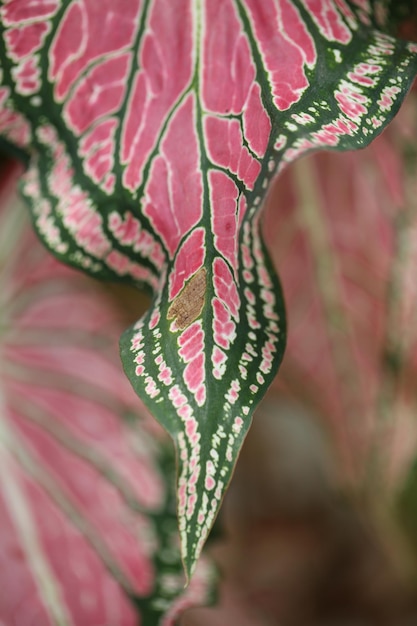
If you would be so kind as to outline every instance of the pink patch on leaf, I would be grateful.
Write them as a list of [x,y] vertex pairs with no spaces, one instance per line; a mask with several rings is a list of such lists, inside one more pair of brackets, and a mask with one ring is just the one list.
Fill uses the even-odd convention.
[[297,142],[297,148],[291,148],[286,151],[282,160],[289,163],[309,149],[318,146],[336,146],[339,141],[339,136],[347,134],[352,135],[358,126],[346,118],[339,117],[334,123],[324,125],[319,131],[312,133],[312,137],[313,141],[305,139]]
[[238,190],[235,184],[226,174],[216,171],[209,171],[210,202],[212,209],[212,229],[214,236],[214,242],[215,246],[222,256],[227,259],[235,271],[237,267],[237,254],[238,238],[237,234],[238,220],[237,210]]
[[238,17],[235,3],[231,0],[211,0],[205,3],[203,61],[203,84],[202,93],[205,108],[210,111],[223,114],[240,114],[245,106],[251,86],[255,78],[255,67],[250,54],[249,44]]
[[88,66],[100,58],[129,48],[133,43],[138,21],[141,4],[140,0],[118,0],[116,10],[113,0],[102,0],[98,2],[71,3],[60,23],[50,49],[50,62],[49,77],[51,81],[55,83],[55,96],[58,101],[62,101],[76,81],[83,76]]
[[38,63],[38,58],[36,55],[26,59],[11,69],[11,73],[16,84],[16,92],[25,96],[31,95],[39,91],[41,83],[40,82],[40,69]]
[[304,5],[317,25],[322,35],[329,41],[333,41],[345,44],[349,43],[352,36],[351,32],[344,22],[339,12],[335,6],[332,0],[303,0]]
[[239,316],[240,299],[234,279],[229,268],[223,259],[217,257],[213,263],[213,281],[217,297],[227,306],[233,317],[237,320]]
[[247,202],[245,196],[241,195],[238,206],[238,227],[240,230],[241,224],[242,226],[243,219],[246,213],[247,207]]
[[258,156],[262,158],[266,150],[271,130],[271,121],[262,103],[260,88],[258,83],[254,83],[250,91],[248,100],[243,111],[243,126],[245,138],[253,152]]
[[177,386],[179,385],[174,385],[169,391],[169,398],[173,404],[175,408],[179,408],[187,403],[187,399],[185,395],[181,392],[179,387]]
[[226,354],[216,346],[215,345],[213,352],[212,360],[214,365],[218,366],[225,362],[227,358]]
[[191,417],[192,413],[192,409],[191,409],[190,405],[186,404],[180,407],[177,412],[180,417],[185,420],[187,420]]
[[54,15],[60,6],[60,0],[42,0],[20,1],[9,1],[2,6],[1,13],[1,19],[4,26],[18,25],[25,22],[29,22],[33,20],[45,19]]
[[375,79],[357,72],[350,72],[347,74],[347,78],[352,82],[356,83],[360,85],[369,86],[374,86],[376,81],[375,80]]
[[195,358],[204,348],[204,333],[202,329],[200,321],[196,321],[185,330],[182,333],[178,338],[178,342],[181,347],[178,354],[183,358],[185,362],[189,362]]
[[155,231],[159,234],[171,256],[174,255],[182,238],[199,222],[202,216],[202,196],[203,192],[201,171],[199,167],[199,152],[195,126],[195,113],[194,96],[190,94],[179,108],[170,122],[166,133],[161,144],[160,155],[155,158],[152,164],[143,202],[143,212],[149,219]]
[[118,120],[113,117],[94,126],[94,127],[89,133],[85,133],[79,144],[79,154],[82,156],[86,156],[92,153],[102,145],[110,142],[113,140],[115,131],[118,125]]
[[[80,156],[85,157],[83,161],[83,165],[85,173],[92,178],[93,181],[101,185],[104,189],[110,193],[113,189],[114,177],[111,173],[114,165],[114,136],[118,123],[117,119],[111,118],[96,125],[93,130],[85,134],[79,144],[79,152]],[[111,182],[111,176],[113,180],[113,185]]]
[[235,119],[231,120],[209,116],[205,118],[205,132],[207,140],[207,145],[210,158],[216,164],[235,173],[239,179],[243,181],[247,189],[252,190],[261,168],[260,163],[254,158],[243,144],[242,134],[239,121]]
[[200,407],[206,401],[205,374],[204,366],[205,362],[204,347],[204,333],[200,321],[196,321],[190,326],[179,336],[178,341],[180,347],[179,354],[187,365],[184,371],[183,377],[188,389],[194,394],[197,403]]
[[[306,27],[299,12],[289,0],[282,0],[278,3],[273,0],[246,0],[253,31],[258,43],[265,67],[269,75],[275,105],[280,110],[286,110],[293,104],[298,101],[309,84],[305,74],[304,65],[313,66],[316,60],[316,52],[313,40]],[[281,62],[285,58],[285,63]]]
[[149,327],[152,331],[158,324],[160,319],[160,313],[159,309],[155,309],[152,313],[149,323]]
[[343,80],[339,90],[335,91],[335,97],[342,112],[350,119],[357,122],[363,115],[367,113],[368,108],[364,105],[368,103],[368,98],[362,94],[350,84],[344,81]]
[[388,86],[384,88],[381,96],[377,103],[383,111],[387,111],[391,110],[397,94],[401,92],[400,88],[396,86]]
[[126,82],[131,54],[127,53],[105,60],[97,65],[82,78],[64,108],[64,116],[69,127],[78,135],[90,128],[94,123],[104,116],[116,112],[120,107],[125,96]]
[[[131,192],[139,187],[143,178],[143,169],[151,153],[160,137],[161,125],[191,79],[193,71],[193,28],[190,1],[186,0],[178,0],[174,3],[168,3],[163,0],[155,0],[150,6],[150,16],[148,22],[148,30],[142,39],[139,55],[140,69],[134,78],[123,127],[120,161],[126,166],[123,183]],[[182,159],[188,150],[188,141],[193,152],[195,138],[188,136],[188,127],[184,132],[179,145],[182,150]]]
[[118,275],[124,275],[128,272],[130,264],[130,259],[125,255],[116,250],[112,250],[106,257],[106,262],[109,267],[115,271]]
[[208,491],[210,491],[214,489],[215,485],[215,481],[212,476],[208,475],[205,480],[205,489]]
[[[220,346],[226,350],[229,350],[232,343],[236,337],[236,325],[232,319],[231,314],[222,301],[217,298],[213,298],[212,303],[214,316],[213,321],[214,340],[218,346]],[[217,366],[216,371],[218,370],[219,376],[221,373],[221,369]]]
[[198,424],[194,417],[192,418],[187,421],[186,426],[186,433],[189,438],[193,436],[198,430]]
[[17,61],[37,51],[43,44],[46,36],[50,29],[48,22],[36,22],[36,23],[25,25],[18,28],[13,28],[6,31],[4,37],[6,43],[8,56],[15,61]]

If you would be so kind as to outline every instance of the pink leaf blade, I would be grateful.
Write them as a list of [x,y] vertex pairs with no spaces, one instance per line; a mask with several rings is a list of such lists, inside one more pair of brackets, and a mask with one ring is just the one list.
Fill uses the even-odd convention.
[[[287,357],[278,386],[288,395],[296,393],[303,403],[312,407],[328,428],[340,457],[346,481],[374,490],[370,476],[396,491],[414,457],[417,434],[411,415],[415,405],[415,312],[416,290],[412,275],[415,268],[415,206],[414,197],[415,157],[409,151],[415,136],[415,94],[413,90],[394,124],[365,151],[350,155],[318,155],[297,164],[282,175],[270,200],[279,197],[285,207],[283,222],[272,220],[271,213],[267,212],[265,233],[279,265],[292,322],[288,338]],[[371,463],[376,463],[377,471],[369,472]]]
[[[186,607],[209,601],[214,578],[212,566],[206,559],[185,593],[173,493],[173,460],[171,450],[161,432],[150,426],[149,417],[135,415],[136,425],[122,419],[123,415],[137,413],[137,402],[116,362],[119,323],[109,300],[83,279],[44,253],[26,226],[18,229],[14,256],[10,258],[10,271],[2,276],[1,308],[4,314],[0,350],[0,367],[2,374],[0,420],[0,462],[4,479],[0,486],[0,505],[4,513],[0,527],[2,569],[11,585],[9,596],[1,594],[0,619],[8,624],[32,623],[36,626],[50,623],[133,626],[142,612],[152,624],[171,624]],[[12,205],[9,211],[2,207],[2,240],[15,234],[13,225],[25,223],[21,207]],[[163,552],[169,553],[169,559],[164,562]]]
[[[14,0],[3,10],[1,56],[6,84],[1,95],[0,130],[8,141],[30,151],[31,160],[21,188],[32,210],[35,227],[42,239],[58,258],[95,276],[147,287],[155,297],[151,310],[122,340],[123,363],[134,386],[177,442],[195,427],[184,423],[193,418],[201,429],[209,402],[219,428],[226,413],[227,438],[246,431],[253,408],[278,370],[285,341],[282,295],[259,236],[260,211],[271,181],[289,162],[313,149],[345,150],[366,146],[394,116],[417,70],[416,47],[375,30],[376,18],[355,3],[305,0],[205,2],[201,5],[185,0],[174,6],[165,0],[141,4],[136,2],[100,13],[97,0],[80,3],[66,0],[58,15],[54,2],[39,3],[37,19],[29,2],[26,16],[12,18]],[[221,481],[211,458],[203,458],[204,473],[194,494],[192,469],[184,469],[185,506],[181,532],[192,552],[183,552],[189,574],[200,551],[202,503],[222,481],[211,516],[213,520],[228,480]],[[42,18],[51,30],[39,52],[43,75],[26,55],[16,60],[11,33],[13,19],[36,23]],[[228,456],[226,446],[227,477],[237,457],[241,439]],[[119,30],[111,28],[119,10],[123,13]],[[187,329],[195,329],[194,344],[189,345]],[[184,456],[191,465],[191,448],[185,444]],[[102,68],[119,68],[118,75]],[[109,36],[99,38],[97,27]],[[202,436],[214,436],[215,427]],[[235,415],[226,405],[239,408]]]

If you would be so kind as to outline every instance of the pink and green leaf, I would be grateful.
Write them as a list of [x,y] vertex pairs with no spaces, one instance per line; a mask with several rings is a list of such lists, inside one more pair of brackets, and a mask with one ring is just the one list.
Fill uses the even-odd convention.
[[[417,70],[416,47],[380,32],[370,1],[258,0],[175,0],[127,0],[117,3],[100,0],[19,2],[12,0],[1,6],[2,36],[0,54],[2,69],[0,129],[5,139],[28,155],[29,165],[22,182],[22,192],[31,207],[35,227],[47,246],[61,259],[100,278],[111,278],[150,288],[154,298],[150,311],[121,337],[122,362],[134,388],[176,442],[178,461],[178,515],[186,573],[191,573],[218,510],[254,410],[278,369],[285,345],[285,318],[281,289],[260,234],[260,211],[270,182],[283,167],[307,151],[323,148],[342,150],[363,147],[377,135],[395,114]],[[375,12],[381,22],[386,12]]]
[[210,602],[215,579],[213,567],[205,557],[185,593],[175,502],[174,460],[170,442],[151,422],[145,411],[141,411],[117,362],[117,338],[120,331],[114,306],[90,281],[63,266],[44,251],[34,237],[20,205],[9,201],[8,210],[0,209],[1,316],[0,339],[0,463],[2,478],[0,489],[0,623],[11,625],[48,626],[52,624],[102,626],[134,626],[138,623],[171,626],[186,607]]

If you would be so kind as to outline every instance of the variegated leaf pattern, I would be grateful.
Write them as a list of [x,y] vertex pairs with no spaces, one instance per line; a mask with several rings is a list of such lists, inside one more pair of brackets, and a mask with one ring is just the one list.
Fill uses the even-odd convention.
[[1,7],[2,38],[0,51],[2,70],[0,129],[6,140],[29,155],[30,161],[22,186],[40,236],[58,257],[101,278],[114,278],[148,286],[155,296],[149,313],[121,337],[122,357],[126,372],[139,395],[174,438],[178,453],[178,511],[184,562],[188,574],[192,571],[219,507],[254,409],[278,369],[285,343],[285,320],[280,287],[260,236],[260,210],[269,182],[285,165],[307,151],[320,148],[347,149],[366,145],[394,115],[417,69],[416,46],[397,41],[375,29],[385,18],[382,4],[359,0],[146,0],[8,0]]
[[[138,402],[117,362],[117,338],[120,331],[114,309],[89,280],[56,262],[35,240],[21,205],[9,204],[9,210],[0,209],[0,373],[0,465],[2,479],[0,485],[0,623],[9,626],[100,626],[173,625],[186,607],[209,602],[215,580],[213,567],[204,556],[186,592],[177,527],[173,451],[169,438],[151,426],[155,423],[138,411]],[[123,414],[132,418],[123,422]]]

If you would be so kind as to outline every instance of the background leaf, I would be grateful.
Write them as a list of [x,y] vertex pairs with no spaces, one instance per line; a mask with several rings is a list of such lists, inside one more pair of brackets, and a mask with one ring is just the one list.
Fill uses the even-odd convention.
[[374,29],[379,17],[368,2],[343,2],[226,0],[201,3],[190,0],[125,1],[115,4],[97,1],[32,3],[12,1],[2,6],[2,38],[0,54],[3,73],[1,129],[7,141],[29,153],[30,161],[21,190],[31,206],[36,228],[47,245],[61,258],[97,276],[128,281],[149,287],[155,296],[150,311],[121,338],[123,365],[135,389],[175,440],[178,453],[178,512],[184,563],[189,575],[216,515],[254,409],[276,372],[284,350],[285,324],[281,290],[259,233],[260,207],[270,180],[287,164],[308,150],[323,148],[346,149],[364,146],[378,134],[398,109],[417,69],[416,46],[395,40]]
[[[417,163],[415,147],[416,125],[416,94],[412,91],[399,116],[385,133],[365,151],[356,154],[337,155],[323,154],[301,161],[282,175],[270,197],[265,226],[265,234],[281,273],[291,323],[285,364],[277,384],[284,392],[312,409],[325,426],[338,452],[342,480],[365,492],[367,498],[378,500],[391,499],[400,485],[415,454],[417,439],[414,416],[416,408],[416,340],[415,329],[416,291],[415,287],[416,239],[415,175]],[[278,220],[274,205],[279,202],[284,207]]]
[[174,489],[174,461],[171,446],[132,394],[117,363],[116,341],[121,328],[113,303],[90,282],[55,261],[35,242],[20,204],[9,202],[6,209],[3,195],[0,210],[1,321],[0,338],[0,462],[2,477],[0,492],[0,621],[11,626],[61,624],[124,626],[139,624],[172,624],[186,607],[210,601],[214,582],[213,568],[205,558],[185,594],[179,546]]

